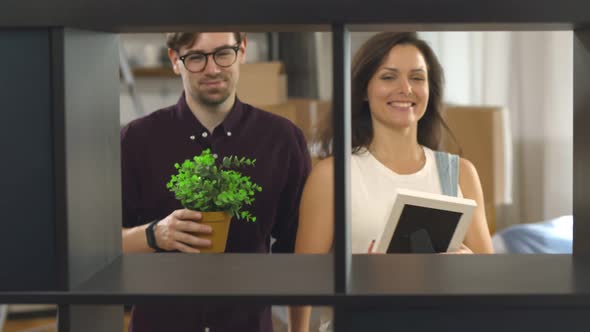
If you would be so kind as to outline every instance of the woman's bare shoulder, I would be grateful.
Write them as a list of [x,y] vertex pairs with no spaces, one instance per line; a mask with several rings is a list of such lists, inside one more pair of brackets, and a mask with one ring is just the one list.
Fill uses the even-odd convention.
[[334,162],[333,157],[328,157],[317,162],[313,167],[310,175],[308,179],[308,186],[312,186],[314,188],[321,188],[320,190],[326,189],[323,186],[330,186],[331,183],[333,183],[333,173],[334,175],[333,166]]
[[463,158],[460,158],[459,165],[459,172],[460,176],[470,180],[472,181],[476,179],[479,181],[479,178],[478,173],[474,164],[467,159]]

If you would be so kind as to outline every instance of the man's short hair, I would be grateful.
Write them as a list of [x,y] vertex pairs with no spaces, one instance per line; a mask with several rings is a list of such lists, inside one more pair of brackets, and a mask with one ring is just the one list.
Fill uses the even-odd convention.
[[[178,52],[180,48],[185,47],[189,48],[193,46],[200,34],[200,32],[194,32],[190,33],[182,32],[176,32],[172,33],[166,33],[166,43],[167,47]],[[236,40],[238,44],[242,44],[241,43],[245,36],[245,33],[241,32],[233,32]]]

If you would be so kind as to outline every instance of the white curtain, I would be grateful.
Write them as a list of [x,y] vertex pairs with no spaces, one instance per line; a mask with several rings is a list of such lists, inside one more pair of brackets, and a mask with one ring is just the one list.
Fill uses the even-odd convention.
[[507,108],[512,138],[512,178],[507,180],[512,189],[501,212],[497,227],[501,228],[510,224],[537,221],[572,213],[573,157],[573,33],[569,31],[541,31],[537,32],[425,32],[420,35],[429,42],[439,57],[446,74],[446,101],[459,104],[478,105],[499,105]]

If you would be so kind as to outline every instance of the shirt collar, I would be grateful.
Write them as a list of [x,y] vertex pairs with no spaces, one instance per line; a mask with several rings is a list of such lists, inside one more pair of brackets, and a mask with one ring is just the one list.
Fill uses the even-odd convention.
[[[206,129],[198,119],[194,115],[188,105],[185,98],[185,93],[183,92],[176,105],[176,116],[182,123],[186,125],[187,130],[201,132],[205,131]],[[230,133],[236,130],[238,125],[241,121],[244,111],[244,104],[236,97],[232,108],[221,124],[219,125],[223,130],[225,134]]]

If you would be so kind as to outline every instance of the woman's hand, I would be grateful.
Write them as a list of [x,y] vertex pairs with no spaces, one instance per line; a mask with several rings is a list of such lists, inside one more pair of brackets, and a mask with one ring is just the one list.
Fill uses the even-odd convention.
[[468,247],[464,244],[462,243],[460,248],[458,250],[446,252],[441,254],[473,254],[473,251]]
[[369,245],[367,253],[368,252],[370,254],[374,253],[374,250],[375,240],[372,240]]

